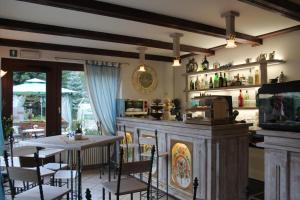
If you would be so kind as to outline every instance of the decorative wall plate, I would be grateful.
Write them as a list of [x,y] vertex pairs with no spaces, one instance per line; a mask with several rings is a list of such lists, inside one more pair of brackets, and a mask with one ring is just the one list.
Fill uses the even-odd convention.
[[144,72],[140,72],[138,71],[139,67],[137,67],[133,74],[132,78],[132,82],[135,89],[140,92],[146,94],[148,94],[152,92],[156,89],[158,81],[157,79],[157,75],[154,69],[148,66],[145,67],[146,71]]
[[185,190],[189,190],[192,184],[192,155],[190,150],[187,144],[176,142],[172,145],[171,157],[171,161],[172,165],[171,168],[172,172],[171,173],[172,183],[176,186],[180,188]]

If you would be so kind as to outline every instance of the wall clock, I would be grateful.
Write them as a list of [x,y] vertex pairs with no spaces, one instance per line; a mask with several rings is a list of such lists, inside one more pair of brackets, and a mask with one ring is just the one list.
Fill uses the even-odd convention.
[[144,94],[149,94],[153,92],[156,89],[158,81],[157,79],[157,75],[155,71],[152,67],[147,66],[145,67],[146,71],[144,72],[142,72],[138,71],[139,67],[136,68],[133,74],[132,78],[132,82],[135,89],[140,92]]

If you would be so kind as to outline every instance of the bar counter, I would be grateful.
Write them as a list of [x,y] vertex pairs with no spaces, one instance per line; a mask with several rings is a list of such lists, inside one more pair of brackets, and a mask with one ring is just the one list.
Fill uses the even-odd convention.
[[[186,124],[182,122],[158,120],[143,118],[123,117],[117,119],[118,130],[122,131],[125,125],[128,136],[132,143],[138,143],[138,138],[137,133],[152,137],[157,129],[158,137],[158,147],[159,151],[168,152],[169,156],[167,160],[165,159],[160,162],[159,173],[160,188],[166,190],[166,176],[168,179],[169,194],[179,199],[191,199],[193,188],[192,184],[194,177],[198,177],[199,183],[197,198],[211,200],[246,200],[246,196],[248,176],[248,155],[249,149],[248,131],[250,124],[234,124],[210,126],[206,125]],[[139,160],[138,152],[136,149],[132,155],[132,160]],[[167,176],[166,165],[169,168]],[[156,174],[156,165],[153,170]],[[154,186],[156,181],[154,180]]]

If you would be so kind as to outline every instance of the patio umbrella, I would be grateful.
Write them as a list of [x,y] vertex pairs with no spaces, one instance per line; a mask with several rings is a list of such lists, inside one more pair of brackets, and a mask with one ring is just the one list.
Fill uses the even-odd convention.
[[[46,81],[40,79],[34,78],[26,81],[22,84],[13,86],[13,94],[16,95],[37,95],[44,96],[46,93]],[[62,94],[72,94],[77,92],[69,89],[63,88],[62,89]]]

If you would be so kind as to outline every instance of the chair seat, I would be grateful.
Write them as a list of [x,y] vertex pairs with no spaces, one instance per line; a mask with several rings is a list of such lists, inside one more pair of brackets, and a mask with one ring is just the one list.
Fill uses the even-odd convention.
[[[135,178],[129,177],[130,178],[125,178],[121,179],[120,186],[120,195],[128,194],[132,193],[139,192],[147,190],[147,184]],[[117,193],[117,181],[113,181],[111,182],[106,182],[102,184],[104,188],[110,192],[111,192],[116,195]]]
[[[71,177],[71,170],[60,170],[56,172],[54,176],[54,179],[71,179],[72,175]],[[73,170],[73,178],[74,180],[77,176],[77,174],[76,170]]]
[[65,169],[69,166],[67,164],[63,163],[59,164],[61,163],[48,163],[42,166],[44,167],[51,170],[56,171],[60,170],[61,169]]
[[[47,200],[52,200],[59,199],[71,191],[70,189],[59,187],[57,187],[46,185],[41,186],[43,187],[44,199]],[[15,200],[40,200],[40,196],[39,187],[37,186],[33,188],[19,194],[15,196]]]
[[[44,167],[40,167],[40,172],[42,179],[43,177],[52,176],[54,173],[55,175],[55,171],[50,170]],[[36,167],[30,167],[32,168],[28,168],[26,169],[31,169],[36,170]]]

